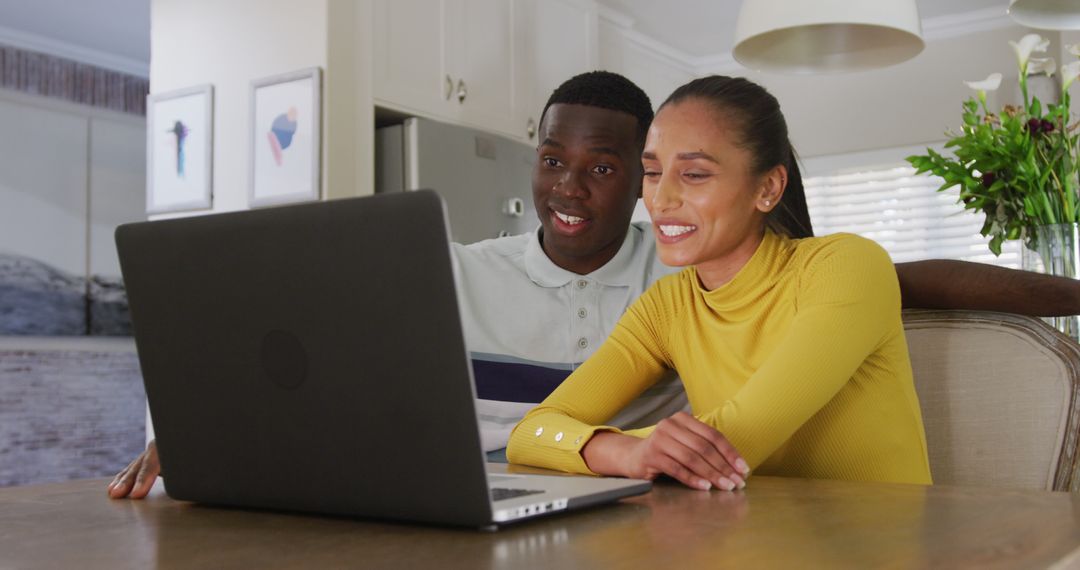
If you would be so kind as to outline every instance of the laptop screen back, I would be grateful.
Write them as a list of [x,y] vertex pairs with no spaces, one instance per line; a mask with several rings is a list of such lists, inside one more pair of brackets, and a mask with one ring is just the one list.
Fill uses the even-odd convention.
[[473,402],[474,392],[457,306],[444,207],[435,192],[420,191],[120,226],[116,238],[167,491],[173,498],[211,503],[468,524],[485,524],[492,519]]

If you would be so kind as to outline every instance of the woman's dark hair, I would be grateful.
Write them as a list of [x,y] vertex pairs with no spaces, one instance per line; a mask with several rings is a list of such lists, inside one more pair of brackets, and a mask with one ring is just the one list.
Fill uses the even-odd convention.
[[785,191],[780,202],[766,217],[767,228],[793,238],[813,237],[813,232],[796,154],[789,140],[786,122],[775,97],[762,87],[744,78],[721,76],[706,76],[692,81],[676,89],[659,108],[691,99],[697,99],[710,103],[716,112],[733,121],[738,139],[737,146],[749,150],[752,156],[752,172],[761,174],[778,165],[786,166],[788,179]]

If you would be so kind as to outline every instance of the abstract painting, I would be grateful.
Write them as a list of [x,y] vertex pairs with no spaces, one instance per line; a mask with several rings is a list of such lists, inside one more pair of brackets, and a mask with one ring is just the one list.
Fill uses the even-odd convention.
[[147,212],[151,214],[176,211],[207,209],[212,207],[213,88],[210,84],[168,92],[149,95],[147,107]]
[[262,206],[319,199],[320,193],[321,104],[321,69],[316,67],[252,81],[251,88],[250,184],[249,206]]

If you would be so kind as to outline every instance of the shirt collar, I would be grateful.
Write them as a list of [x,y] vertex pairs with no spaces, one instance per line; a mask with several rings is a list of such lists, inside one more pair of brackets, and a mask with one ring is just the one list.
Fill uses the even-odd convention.
[[[639,259],[638,250],[643,246],[644,234],[642,228],[634,224],[630,224],[622,245],[614,257],[601,267],[584,277],[588,278],[609,286],[632,286],[637,275],[638,281],[645,267],[637,267],[643,262]],[[575,279],[582,276],[557,266],[544,252],[540,243],[541,226],[532,234],[524,253],[524,261],[526,272],[532,281],[541,287],[561,287]],[[653,259],[645,259],[644,263],[649,263]]]

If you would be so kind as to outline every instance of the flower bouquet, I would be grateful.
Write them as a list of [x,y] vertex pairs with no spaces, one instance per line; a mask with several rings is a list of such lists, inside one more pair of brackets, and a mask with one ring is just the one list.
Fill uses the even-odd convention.
[[[967,83],[978,95],[963,103],[963,124],[959,133],[947,132],[951,139],[945,145],[955,156],[949,157],[928,148],[926,154],[906,158],[920,173],[931,172],[945,180],[939,191],[959,185],[959,202],[967,209],[986,214],[981,234],[990,237],[989,249],[998,256],[1005,239],[1023,239],[1029,248],[1036,249],[1039,226],[1080,222],[1080,201],[1078,197],[1077,124],[1070,124],[1069,87],[1080,73],[1080,60],[1061,66],[1060,101],[1044,102],[1028,94],[1028,76],[1042,74],[1053,76],[1056,66],[1053,58],[1032,58],[1033,52],[1046,52],[1049,42],[1036,34],[1028,34],[1018,42],[1010,42],[1017,55],[1022,106],[1006,105],[997,114],[988,109],[986,93],[1000,87],[1002,74],[994,73],[982,81]],[[1080,46],[1069,46],[1068,52],[1080,58]]]

